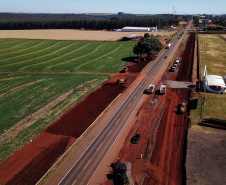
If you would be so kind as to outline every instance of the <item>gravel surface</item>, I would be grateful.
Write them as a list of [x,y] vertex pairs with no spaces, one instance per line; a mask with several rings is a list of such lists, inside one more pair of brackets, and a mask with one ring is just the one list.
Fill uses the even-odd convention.
[[201,184],[208,185],[221,185],[225,184],[226,180],[226,161],[225,163],[226,155],[226,131],[218,129],[208,128],[197,125],[192,125],[188,132],[188,141],[187,160],[186,164],[187,172],[187,185],[197,185]]

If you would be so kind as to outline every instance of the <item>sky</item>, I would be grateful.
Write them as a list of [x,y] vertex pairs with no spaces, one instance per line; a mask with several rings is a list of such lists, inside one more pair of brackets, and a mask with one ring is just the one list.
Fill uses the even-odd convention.
[[26,13],[89,13],[116,13],[120,12],[136,14],[170,14],[174,13],[179,14],[226,14],[226,0],[164,0],[0,0],[0,12]]

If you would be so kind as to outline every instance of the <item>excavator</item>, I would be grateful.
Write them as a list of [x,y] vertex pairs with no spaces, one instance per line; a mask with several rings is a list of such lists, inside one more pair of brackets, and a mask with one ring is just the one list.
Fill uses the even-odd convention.
[[121,160],[118,158],[117,157],[117,161],[111,164],[111,166],[113,170],[114,176],[115,176],[114,178],[117,182],[118,180],[118,184],[127,185],[129,185],[129,181],[126,173],[127,169],[126,164],[119,161]]

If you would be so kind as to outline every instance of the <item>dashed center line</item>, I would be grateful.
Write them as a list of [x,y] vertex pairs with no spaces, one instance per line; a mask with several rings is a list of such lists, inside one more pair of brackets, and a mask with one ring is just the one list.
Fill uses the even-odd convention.
[[90,164],[91,158],[83,169],[84,171],[87,166],[88,166],[89,162]]
[[119,118],[118,121],[116,122],[116,126],[120,120]]
[[124,115],[126,111],[125,109],[122,115]]
[[103,145],[103,141],[101,144],[96,151],[98,151],[101,147]]
[[109,136],[112,131],[112,130],[108,133],[107,138]]

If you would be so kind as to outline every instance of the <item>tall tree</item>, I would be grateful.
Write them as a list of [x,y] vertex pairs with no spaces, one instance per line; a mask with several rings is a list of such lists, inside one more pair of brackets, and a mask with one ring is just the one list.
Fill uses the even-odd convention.
[[133,53],[137,55],[147,54],[148,56],[149,59],[150,57],[150,55],[154,54],[161,50],[163,46],[162,45],[162,44],[158,39],[150,37],[145,37],[135,45],[133,49]]

